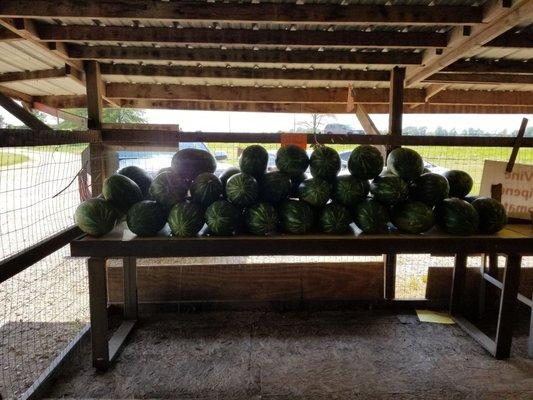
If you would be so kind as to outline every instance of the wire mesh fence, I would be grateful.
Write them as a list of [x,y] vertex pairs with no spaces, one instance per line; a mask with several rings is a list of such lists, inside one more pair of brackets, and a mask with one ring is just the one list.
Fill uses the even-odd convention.
[[[88,320],[87,280],[84,260],[69,258],[68,248],[63,248],[0,285],[0,358],[2,362],[0,377],[0,393],[3,398],[16,398],[29,388],[53,359],[78,333]],[[74,210],[90,187],[90,180],[85,179],[88,166],[86,156],[83,152],[87,145],[0,148],[0,261],[72,225]],[[507,161],[511,150],[506,148],[487,148],[434,146],[430,147],[414,147],[434,167],[444,169],[463,169],[473,176],[475,184],[471,194],[478,193],[484,159]],[[399,255],[396,281],[396,297],[401,298],[424,298],[426,293],[429,268],[453,267],[453,258],[428,255]],[[155,176],[160,169],[169,167],[176,148],[158,149],[120,146],[108,149],[104,154],[108,174],[128,165],[137,165]],[[320,257],[259,257],[171,260],[177,263],[224,265],[229,264],[254,264],[354,262],[381,261],[381,257],[333,257],[325,255]],[[208,150],[217,158],[219,172],[230,166],[237,166],[240,153],[249,143],[210,143],[181,143],[180,147],[193,147]],[[354,145],[332,145],[341,155],[343,169]],[[520,149],[517,163],[533,164],[533,149]],[[269,153],[269,169],[275,169],[275,154],[280,144],[263,144]],[[473,267],[479,267],[480,257],[473,257],[468,264]],[[525,258],[524,267],[533,267],[532,258]]]

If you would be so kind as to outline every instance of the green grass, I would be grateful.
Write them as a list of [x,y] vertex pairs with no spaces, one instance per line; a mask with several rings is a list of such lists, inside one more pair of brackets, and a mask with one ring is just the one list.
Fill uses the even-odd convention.
[[8,166],[23,163],[29,161],[29,157],[23,155],[6,152],[1,152],[0,150],[0,167]]
[[80,143],[78,144],[57,145],[47,146],[36,146],[34,151],[45,152],[61,152],[75,154],[81,154],[84,149],[89,145],[84,143]]

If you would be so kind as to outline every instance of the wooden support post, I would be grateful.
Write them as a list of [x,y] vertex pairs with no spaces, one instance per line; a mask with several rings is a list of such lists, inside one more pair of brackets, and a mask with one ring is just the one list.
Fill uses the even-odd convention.
[[403,114],[404,90],[405,68],[398,67],[394,67],[391,74],[390,85],[389,108],[389,135],[391,135],[393,140],[399,138],[402,134],[402,120]]
[[395,298],[396,271],[397,256],[394,253],[384,254],[384,281],[385,285],[384,290],[384,295],[385,299],[390,300],[396,299]]
[[501,297],[495,343],[495,357],[499,359],[506,358],[510,356],[512,337],[516,315],[516,306],[520,274],[521,256],[514,254],[508,254],[503,281],[503,287]]
[[519,150],[521,146],[528,122],[528,118],[523,118],[515,140],[515,144],[514,145],[509,159],[506,168],[506,172],[512,172]]
[[123,275],[124,313],[124,320],[136,320],[138,315],[137,288],[137,282],[136,275],[137,271],[136,264],[136,258],[132,257],[125,257],[123,260]]
[[[99,130],[102,128],[103,112],[103,101],[104,89],[100,71],[100,66],[98,62],[94,61],[88,61],[85,68],[86,76],[87,102],[88,119],[87,124],[89,129]],[[90,169],[92,196],[98,196],[102,191],[105,169],[104,158],[104,152],[103,145],[99,143],[95,143],[89,145],[90,159]]]
[[455,255],[455,260],[453,276],[452,288],[450,302],[450,314],[458,314],[463,310],[464,302],[465,282],[466,278],[467,256],[465,253],[459,253]]
[[88,261],[89,292],[90,306],[91,333],[93,366],[100,370],[104,370],[108,368],[109,364],[108,327],[107,294],[107,288],[106,273],[105,258],[90,257]]
[[19,106],[16,102],[6,95],[0,91],[0,107],[2,107],[31,129],[35,131],[44,130],[51,130],[51,128],[43,122],[30,112],[23,107]]
[[528,343],[528,356],[529,358],[533,358],[533,294],[531,297],[531,301],[530,320],[530,325]]

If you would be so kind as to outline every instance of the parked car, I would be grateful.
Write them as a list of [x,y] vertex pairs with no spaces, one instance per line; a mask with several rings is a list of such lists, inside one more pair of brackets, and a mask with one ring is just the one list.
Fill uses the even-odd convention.
[[[160,169],[170,167],[172,158],[175,153],[166,151],[138,151],[126,150],[126,151],[117,151],[117,170],[127,166],[136,165],[146,170],[150,175],[155,176]],[[219,151],[211,152],[205,143],[201,142],[184,142],[179,145],[180,149],[192,148],[207,151],[213,154],[213,155],[217,161],[217,169],[214,173],[218,175],[231,166],[229,163],[220,162],[228,159],[227,153],[223,151]]]
[[348,125],[336,123],[331,123],[333,124],[327,124],[324,129],[324,133],[329,134],[339,134],[343,135],[356,134],[364,134],[364,131],[360,130],[356,130],[352,127]]

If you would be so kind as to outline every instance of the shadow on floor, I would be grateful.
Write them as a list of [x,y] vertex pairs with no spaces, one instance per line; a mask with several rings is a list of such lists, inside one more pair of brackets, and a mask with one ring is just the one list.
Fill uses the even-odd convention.
[[514,341],[512,358],[506,361],[495,360],[456,326],[420,323],[414,314],[379,311],[293,313],[223,312],[196,314],[165,314],[144,318],[112,368],[105,374],[96,373],[90,363],[90,350],[86,345],[78,358],[70,363],[58,378],[49,397],[76,398],[296,399],[304,398],[321,399],[347,398],[354,399],[533,399],[533,361],[526,358],[527,335],[523,327]]

